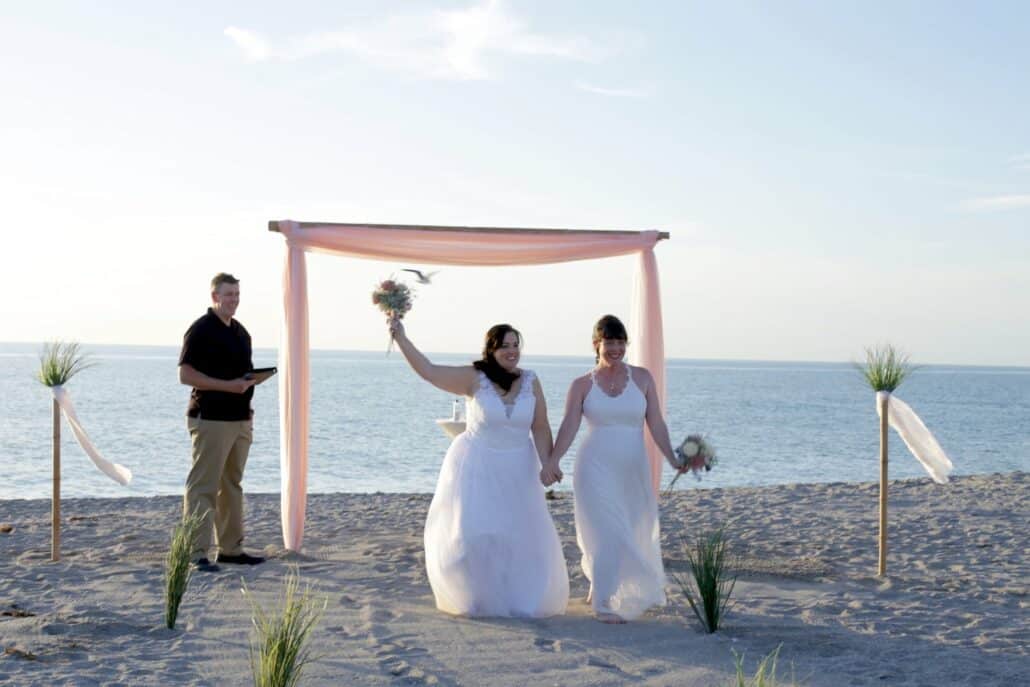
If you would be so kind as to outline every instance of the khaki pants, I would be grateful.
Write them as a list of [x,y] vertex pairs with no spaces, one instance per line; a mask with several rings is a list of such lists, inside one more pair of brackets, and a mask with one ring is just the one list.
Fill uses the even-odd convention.
[[243,533],[243,497],[241,482],[252,439],[252,421],[215,421],[188,417],[188,427],[192,443],[192,467],[187,478],[184,499],[184,515],[197,512],[206,514],[191,555],[192,561],[206,556],[211,546],[212,527],[215,531],[215,543],[220,554],[236,555],[242,552]]

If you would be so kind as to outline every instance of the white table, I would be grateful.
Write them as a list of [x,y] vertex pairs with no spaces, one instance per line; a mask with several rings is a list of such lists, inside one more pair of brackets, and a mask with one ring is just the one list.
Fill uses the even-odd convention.
[[450,419],[437,419],[435,422],[439,425],[448,436],[452,439],[461,433],[465,431],[466,425],[466,421],[457,421]]

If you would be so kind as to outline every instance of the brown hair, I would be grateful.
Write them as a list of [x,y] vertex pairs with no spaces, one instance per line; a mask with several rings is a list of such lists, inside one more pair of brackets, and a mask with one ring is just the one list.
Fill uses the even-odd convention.
[[211,281],[211,292],[213,293],[217,291],[222,284],[236,285],[240,281],[231,274],[223,272],[220,272],[213,277]]
[[618,318],[609,314],[600,318],[594,326],[593,331],[592,342],[595,352],[595,362],[599,362],[599,345],[602,340],[607,339],[612,339],[628,341],[628,336],[626,328]]
[[487,332],[485,336],[481,359],[473,362],[473,366],[484,373],[489,380],[508,392],[515,380],[519,378],[520,374],[507,371],[495,360],[494,353],[502,347],[505,338],[508,333],[514,333],[520,348],[522,343],[522,336],[520,332],[509,324],[498,324],[491,327]]

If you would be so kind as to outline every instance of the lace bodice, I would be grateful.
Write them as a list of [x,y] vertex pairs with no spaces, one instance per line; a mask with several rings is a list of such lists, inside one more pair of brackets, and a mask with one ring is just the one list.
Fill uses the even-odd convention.
[[507,406],[496,389],[484,373],[478,371],[479,387],[467,403],[466,433],[472,438],[484,441],[493,448],[522,448],[527,441],[535,410],[535,397],[533,393],[533,382],[535,375],[531,370],[523,370],[520,389],[516,395],[511,406]]

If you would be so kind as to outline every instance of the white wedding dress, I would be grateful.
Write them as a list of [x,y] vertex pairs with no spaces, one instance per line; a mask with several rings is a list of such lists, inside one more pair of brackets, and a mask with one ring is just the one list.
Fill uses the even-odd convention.
[[512,405],[507,406],[482,371],[479,389],[467,402],[467,430],[455,438],[444,459],[427,518],[424,534],[427,574],[439,609],[447,613],[471,616],[545,617],[565,612],[569,591],[566,565],[556,530],[548,510],[539,477],[540,463],[529,433],[536,403],[532,387],[533,373],[527,370],[522,373],[521,386]]
[[575,522],[583,572],[591,584],[591,602],[595,613],[611,613],[628,620],[636,619],[651,606],[665,604],[665,577],[661,555],[657,503],[651,480],[651,471],[645,452],[643,435],[646,400],[626,366],[629,377],[622,392],[613,397],[604,393],[595,378],[583,402],[583,414],[588,426],[586,435],[577,452],[574,473]]

